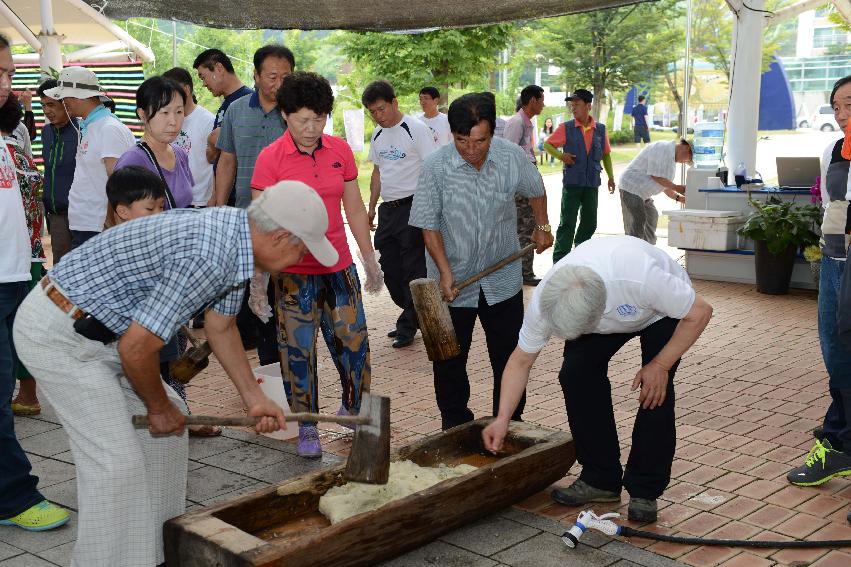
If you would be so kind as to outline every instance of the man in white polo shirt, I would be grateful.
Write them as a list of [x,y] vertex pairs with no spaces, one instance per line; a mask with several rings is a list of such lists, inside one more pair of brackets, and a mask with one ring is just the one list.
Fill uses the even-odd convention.
[[[710,320],[712,307],[696,294],[685,271],[664,252],[630,235],[595,239],[585,241],[551,268],[535,291],[525,315],[518,342],[503,372],[499,416],[482,432],[486,449],[500,451],[508,429],[510,417],[526,386],[533,363],[552,335],[565,339],[564,359],[559,378],[565,398],[568,420],[582,471],[579,478],[568,488],[555,490],[551,495],[557,503],[576,507],[591,502],[619,502],[622,486],[630,493],[629,519],[640,522],[656,521],[657,501],[669,483],[676,442],[673,378],[681,357],[699,337]],[[632,435],[632,445],[625,472],[622,468],[608,372],[609,361],[631,338],[640,337],[643,365],[632,382],[633,391],[640,386],[639,407]]]
[[679,203],[685,203],[685,186],[672,183],[677,163],[691,163],[693,158],[692,144],[682,138],[681,140],[661,141],[648,144],[627,167],[620,179],[620,190],[625,234],[643,239],[651,244],[655,244],[658,213],[652,197],[662,192]]
[[368,158],[374,165],[370,186],[368,216],[371,226],[376,216],[376,206],[380,195],[383,201],[377,210],[378,222],[374,240],[387,287],[393,301],[402,311],[388,337],[395,339],[391,345],[396,349],[410,345],[413,341],[418,325],[409,287],[409,281],[426,276],[425,247],[421,230],[407,224],[421,168],[425,158],[438,148],[432,130],[420,120],[400,112],[394,89],[388,82],[379,80],[368,84],[362,95],[362,103],[377,124],[372,136]]
[[135,144],[135,138],[129,129],[102,104],[107,98],[100,88],[96,74],[86,68],[71,66],[62,70],[58,78],[58,86],[44,92],[46,96],[61,101],[70,117],[80,117],[79,125],[80,139],[77,147],[75,173],[69,194],[68,220],[72,238],[71,247],[76,248],[103,231],[107,213],[106,183],[119,157]]

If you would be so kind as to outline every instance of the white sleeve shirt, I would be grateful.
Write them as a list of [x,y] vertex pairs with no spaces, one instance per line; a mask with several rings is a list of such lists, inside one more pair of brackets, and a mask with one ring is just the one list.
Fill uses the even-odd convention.
[[663,141],[650,143],[632,160],[622,175],[619,184],[620,190],[636,195],[644,199],[648,199],[662,192],[664,188],[650,177],[653,176],[672,180],[676,172],[675,149],[678,141]]
[[594,238],[581,244],[551,268],[537,287],[527,308],[517,344],[526,353],[536,353],[543,349],[554,332],[551,325],[541,308],[541,295],[553,273],[566,265],[582,265],[592,269],[604,280],[607,295],[604,313],[593,334],[636,333],[665,317],[681,319],[692,309],[696,295],[686,271],[664,252],[640,239],[628,236]]

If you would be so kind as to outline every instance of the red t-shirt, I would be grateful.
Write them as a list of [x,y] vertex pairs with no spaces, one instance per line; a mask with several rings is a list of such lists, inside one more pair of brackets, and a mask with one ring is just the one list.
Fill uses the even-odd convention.
[[352,151],[346,141],[340,138],[323,134],[319,145],[314,151],[312,156],[299,150],[293,140],[288,130],[282,136],[261,151],[257,158],[251,182],[252,189],[262,190],[282,180],[294,180],[303,182],[314,189],[324,201],[329,219],[329,225],[326,236],[339,254],[339,261],[334,266],[328,267],[322,265],[308,252],[301,262],[288,267],[285,271],[298,274],[325,274],[340,271],[352,264],[352,257],[348,245],[342,215],[342,199],[345,182],[355,180],[359,174]]

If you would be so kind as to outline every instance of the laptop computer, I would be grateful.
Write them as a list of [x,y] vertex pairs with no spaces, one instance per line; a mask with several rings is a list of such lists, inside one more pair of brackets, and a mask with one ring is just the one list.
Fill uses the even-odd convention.
[[818,157],[776,157],[776,162],[778,178],[778,184],[781,189],[797,190],[808,189],[815,184],[816,178],[821,175],[820,160]]

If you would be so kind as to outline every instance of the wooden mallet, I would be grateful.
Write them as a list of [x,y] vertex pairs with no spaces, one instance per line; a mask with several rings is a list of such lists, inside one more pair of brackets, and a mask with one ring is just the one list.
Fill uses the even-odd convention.
[[[356,416],[342,416],[301,412],[285,415],[285,422],[331,422],[346,425],[356,425],[353,441],[344,476],[348,481],[376,484],[386,484],[389,476],[390,456],[390,398],[364,393],[362,399],[360,413]],[[230,426],[255,426],[260,418],[254,417],[227,417],[188,415],[185,421],[186,426],[195,425]],[[136,429],[148,428],[150,422],[147,415],[134,415],[131,420]]]
[[[428,278],[421,278],[410,281],[410,287],[413,301],[429,360],[434,361],[445,361],[460,354],[460,348],[450,314],[448,305],[444,299],[437,282]],[[515,261],[536,248],[537,244],[528,244],[519,251],[454,286],[455,289],[460,290]]]

